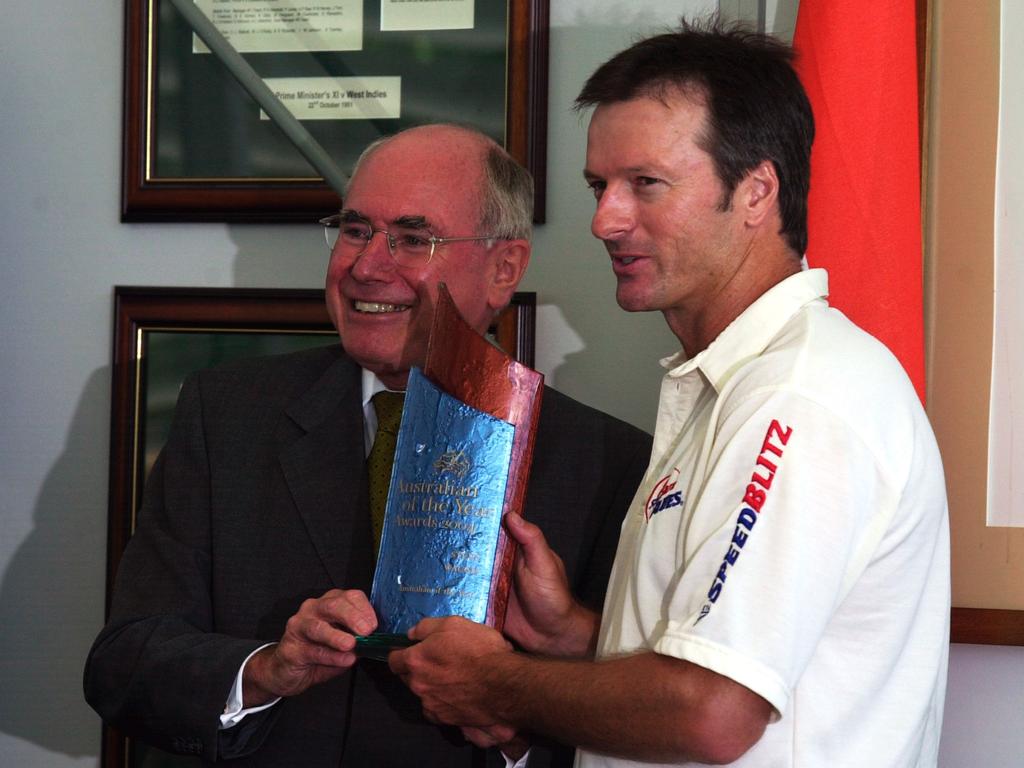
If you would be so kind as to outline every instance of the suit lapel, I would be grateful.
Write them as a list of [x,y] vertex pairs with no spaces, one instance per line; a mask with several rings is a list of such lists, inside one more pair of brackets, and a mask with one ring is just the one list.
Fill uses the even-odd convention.
[[342,588],[369,588],[373,563],[366,480],[360,369],[347,357],[341,356],[309,390],[288,407],[287,414],[305,433],[286,446],[280,454],[280,461],[286,482],[319,556],[335,585]]

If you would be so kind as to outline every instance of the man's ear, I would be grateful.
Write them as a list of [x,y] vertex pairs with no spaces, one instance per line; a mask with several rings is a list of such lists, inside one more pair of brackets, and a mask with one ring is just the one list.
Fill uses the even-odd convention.
[[524,275],[530,259],[531,247],[530,242],[524,239],[498,241],[493,248],[492,256],[494,267],[493,278],[489,287],[488,304],[493,311],[497,312],[508,304]]
[[779,180],[774,164],[769,160],[764,160],[747,174],[740,183],[739,194],[736,199],[738,204],[743,206],[747,225],[753,227],[761,226],[769,214],[778,209]]

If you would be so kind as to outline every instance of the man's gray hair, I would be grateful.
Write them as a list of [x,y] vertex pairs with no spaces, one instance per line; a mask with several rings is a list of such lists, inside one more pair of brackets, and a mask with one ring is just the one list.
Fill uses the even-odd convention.
[[498,145],[494,144],[488,148],[484,165],[484,176],[481,206],[480,228],[482,234],[493,234],[503,239],[531,239],[534,195],[534,183],[531,174]]
[[[483,165],[480,215],[478,226],[480,234],[492,235],[500,239],[532,239],[534,184],[531,174],[488,136],[474,129],[456,125],[450,127],[475,135],[487,143]],[[357,159],[352,171],[351,178],[355,176],[363,162],[380,147],[399,135],[381,137],[368,145]]]

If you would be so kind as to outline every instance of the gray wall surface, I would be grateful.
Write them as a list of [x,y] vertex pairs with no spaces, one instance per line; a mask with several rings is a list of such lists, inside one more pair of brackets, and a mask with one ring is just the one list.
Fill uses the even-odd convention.
[[[90,2],[7,0],[0,19],[0,358],[4,372],[0,380],[0,766],[63,768],[99,765],[100,721],[81,698],[83,657],[103,621],[113,285],[320,287],[327,260],[316,226],[193,224],[121,224],[119,218],[122,85],[123,0],[94,0]],[[638,35],[667,24],[696,3],[552,1],[548,223],[539,228],[533,263],[523,289],[538,291],[538,364],[555,387],[643,427],[652,428],[660,370],[656,361],[676,346],[658,315],[625,315],[613,302],[613,278],[602,248],[588,233],[592,201],[581,179],[586,122],[568,110],[572,97],[592,67]],[[953,648],[946,766],[1021,766],[1024,675],[1020,649]]]

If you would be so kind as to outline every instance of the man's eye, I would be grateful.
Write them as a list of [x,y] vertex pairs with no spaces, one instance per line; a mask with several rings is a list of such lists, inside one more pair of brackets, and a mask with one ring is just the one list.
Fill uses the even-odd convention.
[[634,178],[634,185],[640,187],[652,186],[661,182],[658,178],[646,176],[639,176]]
[[429,248],[430,244],[430,233],[413,231],[407,232],[399,232],[396,238],[399,244],[403,247],[413,249]]
[[606,182],[598,180],[588,180],[587,185],[596,198],[599,198],[606,188]]
[[367,227],[355,224],[343,222],[340,227],[340,232],[342,237],[352,240],[367,240],[369,236],[369,230]]

